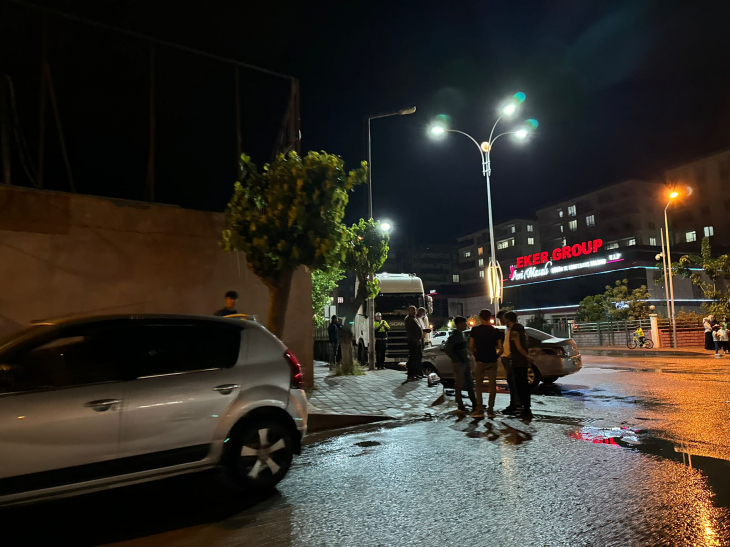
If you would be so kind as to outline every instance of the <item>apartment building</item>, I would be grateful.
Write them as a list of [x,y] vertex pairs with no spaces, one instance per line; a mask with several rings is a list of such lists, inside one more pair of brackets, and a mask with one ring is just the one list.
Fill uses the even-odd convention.
[[[730,149],[716,154],[667,170],[664,177],[669,188],[677,187],[680,195],[668,210],[675,244],[691,244],[701,241],[704,236],[710,236],[712,244],[727,245],[730,240]],[[687,186],[692,191],[686,191]]]
[[[512,261],[516,257],[540,251],[540,239],[536,221],[529,219],[514,219],[494,226],[496,255],[500,264]],[[489,229],[485,229],[457,238],[458,271],[454,273],[452,281],[463,285],[476,284],[485,280],[485,269],[489,263],[490,249]]]

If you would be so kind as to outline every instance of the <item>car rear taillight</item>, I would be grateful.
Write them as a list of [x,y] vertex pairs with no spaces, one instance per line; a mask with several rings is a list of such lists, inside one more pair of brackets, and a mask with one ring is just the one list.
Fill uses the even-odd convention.
[[297,358],[288,348],[284,354],[285,358],[289,364],[291,372],[291,389],[304,389],[304,381],[302,368]]
[[559,356],[562,357],[566,356],[566,352],[564,348],[559,346],[555,347],[547,348],[543,348],[546,354]]

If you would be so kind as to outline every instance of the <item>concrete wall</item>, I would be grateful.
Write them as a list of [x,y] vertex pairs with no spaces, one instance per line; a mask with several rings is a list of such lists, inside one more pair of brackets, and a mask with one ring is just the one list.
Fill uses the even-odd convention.
[[[221,214],[182,209],[177,207],[0,186],[0,336],[37,320],[88,314],[143,313],[173,313],[210,314],[223,306],[223,294],[230,289],[240,294],[238,312],[258,315],[259,321],[265,324],[268,313],[268,289],[247,268],[244,257],[223,253],[218,246],[223,219]],[[303,267],[294,277],[283,341],[297,356],[305,368],[306,380],[311,383],[313,353],[311,299],[311,278]]]

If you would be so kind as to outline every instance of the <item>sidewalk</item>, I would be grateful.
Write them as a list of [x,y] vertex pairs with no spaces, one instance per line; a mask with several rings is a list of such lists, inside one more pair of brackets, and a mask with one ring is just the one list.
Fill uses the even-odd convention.
[[315,389],[308,391],[310,413],[319,414],[339,414],[377,416],[388,418],[400,418],[414,416],[422,416],[431,411],[431,406],[442,394],[442,386],[428,387],[426,379],[406,383],[406,372],[390,370],[367,371],[364,376],[331,376],[327,363],[320,361],[314,361],[314,379]]
[[706,357],[710,356],[712,352],[705,350],[701,347],[670,348],[636,349],[630,349],[626,347],[616,346],[605,346],[589,347],[579,347],[579,350],[582,355],[593,356],[619,356],[642,357],[665,357],[670,356],[693,357]]

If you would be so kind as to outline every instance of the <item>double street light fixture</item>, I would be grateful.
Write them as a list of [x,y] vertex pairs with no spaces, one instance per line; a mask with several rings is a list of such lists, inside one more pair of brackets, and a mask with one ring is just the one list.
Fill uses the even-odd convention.
[[451,129],[440,123],[432,126],[430,131],[432,135],[441,136],[448,132],[458,133],[467,137],[476,145],[479,150],[482,163],[482,172],[486,180],[487,201],[491,254],[486,272],[487,289],[490,300],[494,305],[495,316],[499,310],[499,306],[503,296],[503,276],[501,268],[496,258],[496,254],[491,197],[490,177],[491,173],[491,151],[496,140],[505,135],[513,135],[518,140],[525,140],[533,130],[539,126],[536,119],[528,119],[520,126],[508,131],[495,135],[496,127],[503,118],[511,116],[516,113],[519,107],[525,101],[525,93],[518,92],[514,95],[502,106],[500,115],[494,124],[487,141],[480,143],[470,135],[462,131]]
[[[389,117],[409,115],[416,113],[416,106],[402,109],[389,113],[369,116],[367,121],[368,123],[368,218],[373,221],[372,167],[371,127],[372,120]],[[368,366],[369,370],[375,370],[374,323],[374,299],[369,297],[367,305],[369,338],[368,336]],[[385,232],[389,232],[392,228],[392,224],[386,221],[380,223],[380,229]],[[373,281],[373,275],[370,275],[368,280]]]

